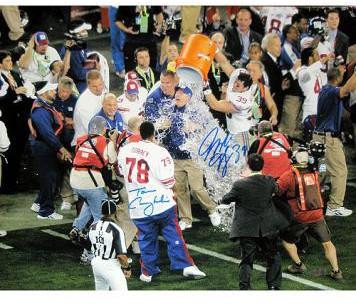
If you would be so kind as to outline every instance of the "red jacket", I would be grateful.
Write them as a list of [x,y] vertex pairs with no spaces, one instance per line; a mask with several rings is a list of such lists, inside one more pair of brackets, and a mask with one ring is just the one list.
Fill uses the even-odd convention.
[[108,164],[108,159],[104,159],[104,151],[107,145],[107,141],[105,137],[101,135],[92,137],[93,144],[104,162],[104,165],[101,161],[99,157],[93,149],[91,145],[88,140],[89,135],[83,135],[77,139],[76,154],[73,163],[74,166],[80,168],[91,167],[100,169],[104,167],[104,166]]
[[296,189],[297,183],[295,177],[295,175],[291,169],[283,174],[277,181],[278,187],[278,195],[282,195],[286,193],[288,200],[288,202],[291,207],[294,217],[298,222],[303,223],[310,223],[317,222],[321,221],[324,217],[323,216],[323,210],[319,209],[308,211],[300,211],[298,207],[298,203],[296,197],[300,194],[296,195]]
[[[265,146],[264,145],[268,138],[264,137],[260,139],[259,147],[257,153],[261,154],[264,160],[264,166],[262,170],[262,175],[270,175],[276,179],[280,177],[283,173],[291,169],[291,164],[288,152],[284,148],[270,140],[268,142]],[[277,132],[273,132],[272,139],[282,144],[285,148],[290,149],[290,146],[287,140],[283,134]],[[263,151],[262,149],[263,145],[264,146]]]

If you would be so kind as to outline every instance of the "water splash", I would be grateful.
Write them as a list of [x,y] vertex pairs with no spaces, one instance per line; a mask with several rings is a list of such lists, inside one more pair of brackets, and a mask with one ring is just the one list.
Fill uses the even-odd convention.
[[[185,130],[188,134],[187,141],[179,147],[190,152],[193,160],[198,164],[205,174],[207,190],[214,201],[218,202],[227,192],[231,190],[232,185],[240,176],[245,166],[245,159],[240,148],[241,146],[234,139],[231,135],[227,135],[225,131],[221,129],[217,121],[212,115],[208,107],[203,101],[203,83],[193,83],[186,80],[180,80],[180,84],[185,85],[192,89],[193,93],[191,101],[187,104],[185,113],[184,114]],[[220,229],[227,232],[230,231],[234,209],[234,205],[225,205],[219,210],[222,220]],[[201,151],[207,152],[202,156]],[[209,137],[213,132],[213,138]],[[226,171],[222,172],[223,167]]]

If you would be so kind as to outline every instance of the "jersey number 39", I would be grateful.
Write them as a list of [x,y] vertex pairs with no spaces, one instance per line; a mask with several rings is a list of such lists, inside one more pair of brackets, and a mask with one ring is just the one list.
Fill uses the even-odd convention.
[[149,166],[147,162],[143,159],[136,160],[136,158],[132,158],[126,157],[126,162],[127,166],[128,164],[130,165],[129,169],[128,178],[128,182],[131,183],[132,181],[132,174],[135,167],[137,168],[137,175],[136,179],[138,183],[147,183],[149,180]]

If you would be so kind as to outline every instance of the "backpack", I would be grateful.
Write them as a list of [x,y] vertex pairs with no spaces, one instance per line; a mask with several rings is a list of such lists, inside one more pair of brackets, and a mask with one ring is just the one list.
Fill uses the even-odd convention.
[[301,171],[298,169],[292,166],[292,170],[294,174],[296,183],[296,187],[295,189],[296,193],[296,197],[298,205],[298,209],[302,212],[315,210],[324,208],[324,206],[320,190],[320,186],[319,182],[318,173],[316,172],[310,172],[309,170],[305,171]]

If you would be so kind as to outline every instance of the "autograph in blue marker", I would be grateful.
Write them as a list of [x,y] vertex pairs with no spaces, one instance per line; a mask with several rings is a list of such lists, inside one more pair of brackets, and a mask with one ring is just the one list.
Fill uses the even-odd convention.
[[[146,187],[141,187],[143,188],[138,188],[130,190],[129,193],[134,193],[135,198],[129,203],[128,208],[131,209],[135,209],[141,206],[144,206],[144,215],[146,216],[150,216],[153,214],[155,205],[160,204],[168,203],[171,201],[165,195],[161,195],[155,194],[153,197],[153,193],[157,193],[155,189],[146,189]],[[153,200],[144,202],[142,196],[147,194],[151,194],[152,192],[152,199]],[[146,199],[147,201],[147,196]]]
[[203,157],[204,161],[208,161],[208,166],[210,167],[217,166],[217,171],[220,173],[222,177],[225,177],[228,167],[230,160],[236,164],[239,162],[241,153],[240,152],[241,150],[243,155],[246,155],[246,146],[239,146],[241,144],[233,143],[231,134],[226,134],[224,138],[222,139],[218,137],[219,131],[219,127],[215,127],[209,131],[203,139],[198,149],[198,155]]

